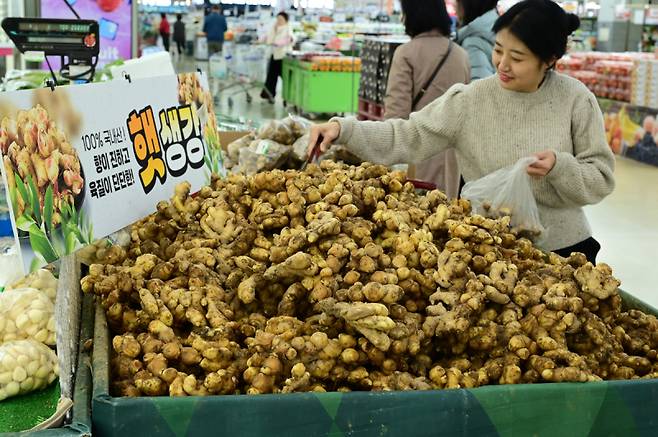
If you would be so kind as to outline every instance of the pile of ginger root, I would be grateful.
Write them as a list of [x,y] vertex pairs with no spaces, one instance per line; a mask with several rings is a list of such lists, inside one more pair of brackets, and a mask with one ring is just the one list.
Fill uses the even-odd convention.
[[178,185],[171,201],[158,204],[157,212],[133,226],[130,246],[99,248],[99,260],[82,280],[82,290],[96,294],[106,313],[112,335],[112,393],[117,396],[170,396],[306,392],[471,388],[485,385],[551,382],[577,382],[658,377],[658,319],[639,310],[623,310],[617,282],[607,264],[592,265],[578,252],[567,258],[543,252],[510,230],[510,217],[493,219],[471,214],[469,201],[448,198],[438,190],[419,195],[403,173],[366,163],[356,168],[326,160],[301,172],[276,170],[251,176],[233,175],[214,181],[192,197],[187,184]]

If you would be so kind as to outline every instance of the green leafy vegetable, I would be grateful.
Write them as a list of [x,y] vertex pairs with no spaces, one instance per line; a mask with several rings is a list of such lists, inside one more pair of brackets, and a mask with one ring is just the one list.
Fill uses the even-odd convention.
[[59,257],[54,248],[53,248],[44,231],[35,224],[29,228],[29,238],[31,246],[35,252],[43,257],[46,263],[50,263],[56,261]]
[[41,225],[42,221],[41,210],[41,206],[39,201],[38,192],[36,185],[31,175],[28,175],[28,183],[30,190],[30,202],[34,218],[37,224]]
[[25,206],[25,213],[32,216],[32,212],[30,206],[30,197],[28,193],[27,189],[23,181],[17,173],[15,176],[16,186],[19,192]]
[[44,214],[44,222],[48,231],[51,235],[54,227],[52,222],[53,214],[53,192],[52,185],[49,185],[46,191],[44,201],[43,216]]

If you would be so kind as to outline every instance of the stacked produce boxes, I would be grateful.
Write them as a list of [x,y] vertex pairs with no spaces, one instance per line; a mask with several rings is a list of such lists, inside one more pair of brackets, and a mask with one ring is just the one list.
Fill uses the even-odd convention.
[[634,67],[632,75],[632,82],[631,103],[634,105],[654,108],[658,108],[658,60],[652,59],[643,59],[634,61]]
[[557,70],[580,80],[598,97],[607,98],[625,102],[631,102],[632,88],[631,83],[632,72],[637,62],[649,62],[654,56],[644,53],[610,53],[584,52],[571,54],[557,62]]
[[362,73],[359,91],[360,106],[359,111],[362,118],[379,118],[385,95],[388,78],[394,53],[398,46],[406,42],[406,39],[386,37],[388,38],[374,38],[365,40],[361,55],[362,63]]

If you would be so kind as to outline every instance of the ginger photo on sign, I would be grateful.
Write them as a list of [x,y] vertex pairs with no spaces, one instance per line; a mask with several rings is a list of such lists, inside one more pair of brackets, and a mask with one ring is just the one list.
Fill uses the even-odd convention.
[[65,91],[58,89],[53,92],[50,88],[34,89],[33,100],[33,107],[41,106],[51,116],[51,120],[56,123],[68,138],[73,138],[79,134],[82,122],[82,117],[74,108],[69,96]]
[[[50,113],[63,114],[56,106],[50,111],[38,104],[27,110],[20,110],[13,116],[5,116],[0,123],[0,149],[2,153],[4,170],[6,172],[8,193],[16,220],[16,225],[22,238],[28,238],[37,258],[34,265],[53,262],[62,255],[71,253],[81,245],[93,240],[91,226],[80,209],[84,198],[85,180],[79,157],[66,132],[79,131],[81,119],[70,111],[66,116],[69,124],[63,130]],[[58,102],[68,101],[68,97],[60,96]],[[55,93],[47,90],[52,96],[65,93]]]
[[[217,122],[214,110],[213,98],[209,90],[205,89],[202,85],[197,74],[198,73],[185,73],[178,76],[179,81],[178,92],[178,100],[181,105],[188,105],[195,104],[201,117],[205,124],[204,134],[213,136],[213,138],[217,136]],[[202,118],[205,113],[206,119]]]
[[218,134],[218,126],[215,113],[212,94],[202,84],[197,73],[184,73],[178,75],[178,100],[180,105],[193,105],[196,110],[203,127],[203,136],[207,146],[205,160],[208,182],[210,182],[212,174],[224,174],[224,159]]

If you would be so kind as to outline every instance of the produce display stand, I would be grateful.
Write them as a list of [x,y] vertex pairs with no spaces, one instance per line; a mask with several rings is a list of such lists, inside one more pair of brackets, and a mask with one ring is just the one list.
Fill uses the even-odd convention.
[[358,92],[360,77],[360,72],[313,71],[310,63],[287,58],[283,63],[283,98],[286,105],[293,106],[300,112],[308,114],[316,114],[353,113],[358,111]]
[[[191,436],[195,435],[240,436],[440,436],[585,436],[590,435],[653,436],[658,428],[658,417],[654,407],[658,401],[658,380],[611,381],[587,383],[559,383],[491,386],[469,389],[411,392],[300,393],[279,395],[193,397],[117,398],[109,395],[109,363],[110,339],[104,312],[98,304],[96,308],[93,361],[94,377],[92,418],[94,435],[99,437],[132,435]],[[658,311],[622,291],[625,308],[639,309],[655,315]]]

